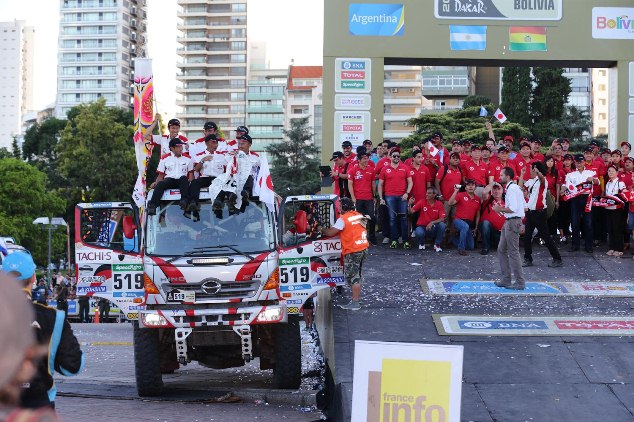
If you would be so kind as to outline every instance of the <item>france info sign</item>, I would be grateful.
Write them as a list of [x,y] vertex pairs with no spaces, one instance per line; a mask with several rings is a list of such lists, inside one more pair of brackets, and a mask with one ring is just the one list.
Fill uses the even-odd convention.
[[405,343],[373,342],[356,340],[355,345],[352,414],[351,421],[378,421],[387,422],[410,421],[460,421],[461,391],[463,352],[463,346],[432,345]]

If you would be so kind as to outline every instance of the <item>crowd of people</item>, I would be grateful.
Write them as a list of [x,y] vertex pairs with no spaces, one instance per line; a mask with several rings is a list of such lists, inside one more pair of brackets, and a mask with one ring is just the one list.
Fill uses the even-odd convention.
[[592,141],[579,153],[571,153],[569,139],[554,139],[547,147],[538,139],[520,138],[517,143],[513,136],[507,135],[498,143],[493,136],[481,145],[469,141],[451,140],[449,150],[443,144],[443,134],[435,133],[413,148],[408,157],[403,156],[399,146],[387,140],[374,147],[371,140],[366,140],[354,152],[352,143],[346,140],[332,156],[333,166],[331,174],[321,174],[332,178],[335,194],[349,198],[355,203],[356,210],[370,219],[367,229],[369,242],[377,246],[377,231],[383,232],[382,242],[392,248],[411,248],[415,237],[420,250],[426,249],[429,238],[435,252],[442,252],[443,248],[455,246],[460,255],[467,255],[479,245],[481,255],[486,255],[498,245],[506,217],[500,210],[504,208],[507,186],[502,183],[504,169],[510,170],[510,182],[522,189],[524,212],[517,226],[523,235],[524,256],[522,266],[533,266],[532,243],[537,240],[548,248],[553,260],[549,266],[559,267],[563,264],[558,248],[567,243],[572,253],[582,248],[590,254],[597,245],[607,244],[606,255],[625,258],[634,229],[633,180],[634,159],[630,157],[631,145],[624,140],[616,150],[603,149],[598,141]]

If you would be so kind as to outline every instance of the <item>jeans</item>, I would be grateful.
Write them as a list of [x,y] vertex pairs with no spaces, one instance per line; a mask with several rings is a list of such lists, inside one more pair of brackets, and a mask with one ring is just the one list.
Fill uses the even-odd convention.
[[480,229],[482,240],[482,250],[490,250],[492,246],[497,248],[499,243],[501,232],[493,228],[492,224],[489,221],[485,220],[480,223]]
[[364,215],[367,215],[371,218],[368,222],[366,227],[369,241],[376,242],[376,237],[375,230],[376,226],[375,211],[375,203],[373,199],[367,200],[360,200],[359,198],[356,202],[356,211]]
[[570,200],[571,206],[572,245],[573,248],[578,249],[580,246],[580,236],[581,224],[583,224],[584,238],[585,249],[588,251],[592,250],[593,246],[593,237],[591,213],[586,213],[585,208],[588,196],[586,195],[580,195]]
[[431,230],[427,230],[425,226],[416,226],[415,232],[419,245],[423,245],[425,241],[426,235],[434,238],[435,245],[440,245],[442,241],[446,226],[444,222],[433,224]]
[[402,237],[403,241],[407,241],[407,201],[403,200],[401,196],[385,196],[385,200],[388,208],[390,227],[390,239],[393,241],[397,241],[399,236],[399,230]]
[[459,233],[459,237],[453,237],[452,242],[457,246],[459,250],[470,250],[474,249],[474,238],[468,223],[461,219],[456,218],[453,223],[455,228]]

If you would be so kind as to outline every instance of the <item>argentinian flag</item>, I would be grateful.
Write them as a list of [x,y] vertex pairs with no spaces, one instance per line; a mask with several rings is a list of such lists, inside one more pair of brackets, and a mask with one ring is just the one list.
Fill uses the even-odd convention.
[[487,26],[466,26],[450,25],[450,50],[486,50],[486,36]]

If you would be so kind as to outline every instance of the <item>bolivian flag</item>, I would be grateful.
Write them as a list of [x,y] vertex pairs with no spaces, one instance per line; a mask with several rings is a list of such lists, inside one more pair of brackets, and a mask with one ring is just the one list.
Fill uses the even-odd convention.
[[510,27],[509,34],[509,47],[510,51],[547,51],[546,36],[546,27]]

